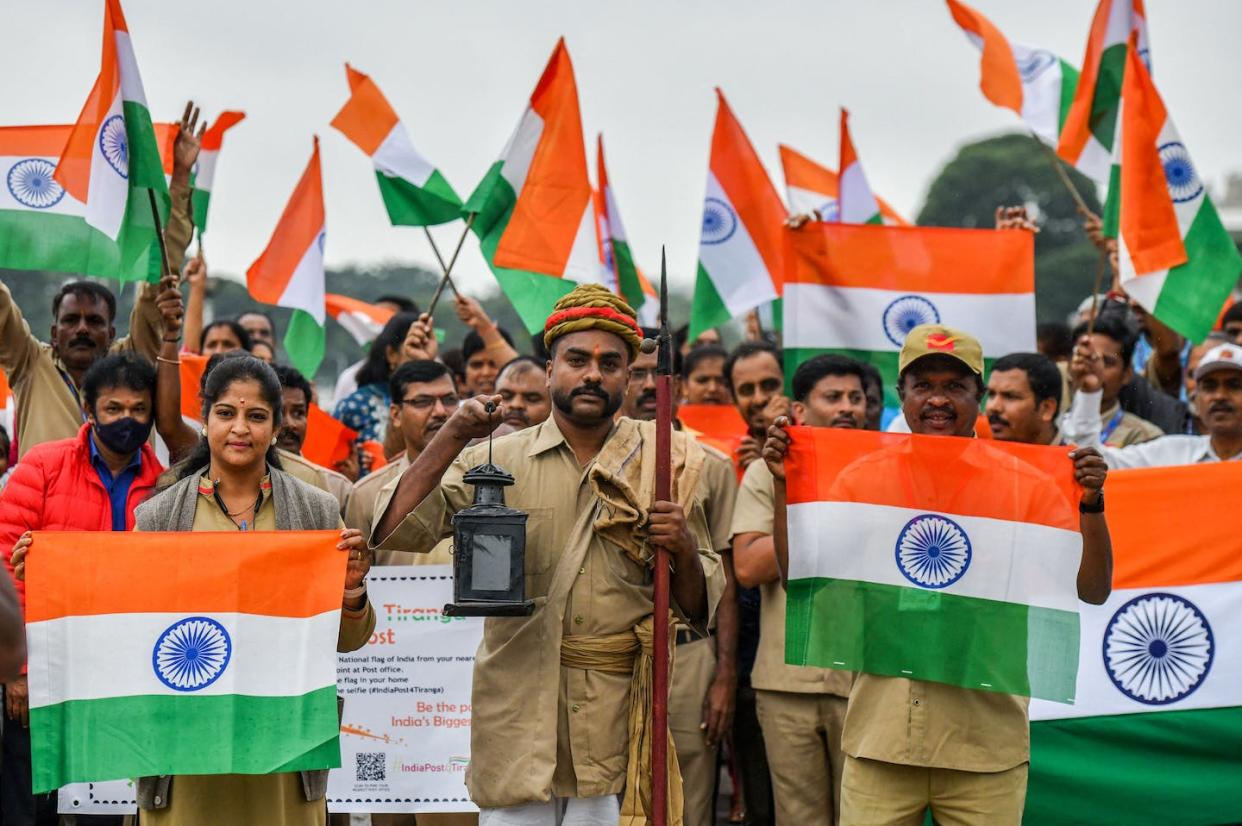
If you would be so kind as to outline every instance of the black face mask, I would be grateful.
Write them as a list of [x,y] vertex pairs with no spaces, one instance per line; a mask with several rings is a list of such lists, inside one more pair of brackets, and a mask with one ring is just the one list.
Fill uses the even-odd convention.
[[152,422],[141,422],[132,417],[124,417],[107,424],[95,423],[93,429],[96,436],[106,447],[117,454],[128,455],[138,451],[149,436],[152,426]]

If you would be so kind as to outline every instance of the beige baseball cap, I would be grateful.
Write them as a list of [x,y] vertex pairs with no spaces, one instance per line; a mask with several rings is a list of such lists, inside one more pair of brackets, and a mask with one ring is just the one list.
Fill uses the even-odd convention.
[[984,368],[983,354],[981,345],[977,339],[966,333],[940,324],[924,324],[911,329],[906,338],[901,349],[899,359],[899,373],[905,371],[914,361],[925,356],[936,355],[944,355],[959,360],[977,375],[982,376]]
[[1242,371],[1242,348],[1232,343],[1221,343],[1204,354],[1195,370],[1194,375],[1196,381],[1209,372],[1221,369],[1231,369]]

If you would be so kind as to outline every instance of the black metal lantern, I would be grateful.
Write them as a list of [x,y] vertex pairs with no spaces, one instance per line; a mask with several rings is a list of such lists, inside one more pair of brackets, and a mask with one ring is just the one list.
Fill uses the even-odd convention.
[[525,599],[524,551],[527,514],[504,504],[504,487],[514,484],[514,477],[503,469],[491,463],[491,439],[489,435],[489,462],[470,468],[462,479],[476,487],[473,504],[452,516],[454,531],[453,565],[454,571],[454,602],[444,606],[443,613],[447,616],[529,616],[534,608],[534,601]]

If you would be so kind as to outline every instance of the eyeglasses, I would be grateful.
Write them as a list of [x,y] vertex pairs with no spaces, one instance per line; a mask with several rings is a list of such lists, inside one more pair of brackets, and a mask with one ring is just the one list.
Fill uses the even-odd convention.
[[432,409],[438,401],[441,404],[447,409],[455,409],[461,401],[456,394],[449,394],[441,397],[420,395],[410,399],[401,399],[400,404],[404,406],[408,406],[417,411],[424,411]]

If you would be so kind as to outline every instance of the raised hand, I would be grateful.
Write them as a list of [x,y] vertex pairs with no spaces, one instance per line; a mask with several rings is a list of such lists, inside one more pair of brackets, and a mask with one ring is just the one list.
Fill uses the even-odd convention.
[[1089,335],[1083,334],[1076,343],[1070,363],[1069,370],[1072,385],[1077,390],[1088,392],[1095,392],[1101,389],[1103,378],[1103,363],[1100,355],[1093,347]]
[[454,300],[454,309],[461,321],[472,329],[478,331],[482,329],[489,328],[493,325],[492,320],[477,300],[468,296],[458,294]]
[[785,473],[784,462],[787,455],[791,440],[786,428],[790,425],[790,420],[786,416],[781,416],[768,428],[767,436],[762,449],[762,458],[775,479],[781,480],[785,479]]
[[999,230],[1014,229],[1024,229],[1038,234],[1039,228],[1030,217],[1025,206],[1015,206],[1009,207],[997,206],[995,213],[995,228]]
[[343,529],[340,534],[341,540],[337,545],[337,549],[348,552],[349,556],[346,574],[345,589],[350,590],[360,586],[368,573],[372,562],[373,552],[368,549],[366,539],[360,530],[354,529]]
[[192,101],[188,101],[181,119],[178,123],[178,133],[173,148],[174,162],[173,177],[184,182],[188,177],[197,160],[201,147],[201,140],[206,128],[206,122],[199,123],[200,110]]
[[156,306],[160,314],[163,340],[171,342],[180,340],[185,312],[181,293],[177,285],[177,277],[172,274],[161,279],[160,286],[160,291],[156,299]]
[[503,420],[502,398],[498,395],[491,396],[478,396],[462,401],[441,430],[459,441],[463,445],[473,439],[486,437],[500,425]]
[[416,321],[411,324],[402,346],[402,361],[423,360],[434,360],[438,352],[438,343],[435,336],[432,318],[426,313],[422,313]]

